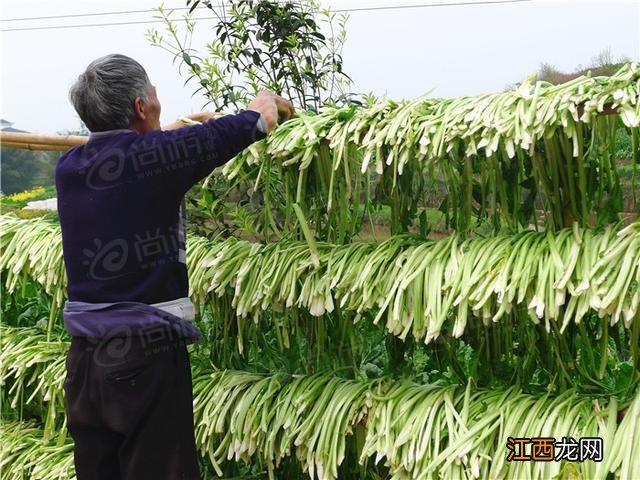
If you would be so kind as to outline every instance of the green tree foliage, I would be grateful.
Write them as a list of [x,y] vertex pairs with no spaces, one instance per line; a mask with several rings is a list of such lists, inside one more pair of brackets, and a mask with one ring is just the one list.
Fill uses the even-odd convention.
[[[346,36],[345,24],[346,16],[333,14],[327,10],[321,10],[315,1],[238,0],[229,6],[223,3],[213,4],[209,1],[186,0],[191,9],[185,17],[186,32],[183,39],[172,11],[159,6],[158,17],[165,22],[165,33],[153,29],[147,33],[151,44],[165,49],[173,55],[182,73],[188,77],[188,81],[196,81],[199,86],[195,93],[201,92],[217,110],[242,108],[259,90],[268,89],[291,99],[297,107],[317,111],[323,104],[336,102],[346,97],[345,91],[351,80],[344,72],[341,52]],[[217,19],[212,40],[207,46],[204,55],[191,46],[191,39],[196,23],[191,14],[198,5],[208,9]]]
[[[159,7],[157,17],[164,21],[165,31],[151,30],[147,34],[151,44],[162,48],[170,53],[188,82],[197,82],[195,93],[202,93],[215,110],[238,110],[243,108],[259,90],[269,89],[289,98],[301,109],[316,111],[324,104],[339,104],[349,99],[347,92],[351,81],[344,71],[341,53],[346,37],[345,23],[348,17],[320,9],[317,2],[293,0],[278,2],[270,0],[238,0],[229,5],[222,2],[187,0],[190,9],[183,22],[170,10]],[[262,195],[254,195],[253,186],[261,168],[255,168],[244,177],[230,182],[217,176],[210,177],[201,188],[192,189],[186,197],[191,231],[199,235],[232,234],[255,238],[261,215],[268,215],[270,210],[262,204]],[[206,54],[191,46],[196,24],[193,13],[198,6],[212,14],[219,20],[213,28],[213,39],[206,46]],[[281,189],[281,180],[275,169],[270,167],[262,170],[261,176],[270,180],[264,188]]]
[[35,186],[46,186],[54,184],[54,173],[56,161],[59,156],[58,152],[48,152],[21,150],[3,147],[0,152],[1,164],[0,168],[1,178],[1,189],[3,194],[10,194],[26,190]]

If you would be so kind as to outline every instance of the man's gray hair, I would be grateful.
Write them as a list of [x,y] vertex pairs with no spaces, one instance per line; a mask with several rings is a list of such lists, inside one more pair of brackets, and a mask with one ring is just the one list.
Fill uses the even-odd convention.
[[135,119],[133,103],[136,97],[140,97],[144,101],[148,100],[147,92],[150,84],[146,71],[138,62],[129,57],[119,54],[111,54],[97,59],[90,63],[70,90],[69,97],[77,113],[90,131],[95,132],[117,129],[125,129],[130,127]]

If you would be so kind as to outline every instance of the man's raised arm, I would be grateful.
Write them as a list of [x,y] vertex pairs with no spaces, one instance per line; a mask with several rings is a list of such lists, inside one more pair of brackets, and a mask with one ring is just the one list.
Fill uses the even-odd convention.
[[[234,115],[220,115],[219,113],[205,112],[188,116],[191,120],[203,122],[197,125],[187,126],[178,121],[164,127],[160,140],[165,144],[169,144],[165,150],[179,166],[167,178],[170,182],[179,187],[180,193],[184,193],[197,182],[211,173],[215,168],[224,164],[254,142],[263,139],[280,122],[288,120],[294,113],[293,105],[287,100],[271,92],[263,91],[249,104],[247,110]],[[158,132],[153,132],[149,135],[155,139]]]

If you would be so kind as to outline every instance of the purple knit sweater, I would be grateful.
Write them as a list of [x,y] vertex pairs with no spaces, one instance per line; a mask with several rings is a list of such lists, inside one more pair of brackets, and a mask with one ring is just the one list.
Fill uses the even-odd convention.
[[185,234],[184,195],[193,185],[255,141],[264,138],[265,134],[256,129],[260,113],[245,111],[236,115],[230,115],[198,125],[170,131],[154,131],[142,134],[125,129],[93,134],[87,144],[73,148],[61,156],[56,166],[55,179],[63,244],[63,253],[68,281],[69,301],[99,303],[124,302],[157,303],[188,296],[188,282],[185,252]]

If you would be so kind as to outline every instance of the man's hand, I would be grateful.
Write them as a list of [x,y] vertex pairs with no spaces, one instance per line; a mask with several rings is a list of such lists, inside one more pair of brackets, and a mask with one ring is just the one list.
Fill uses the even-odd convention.
[[247,109],[259,112],[262,116],[269,132],[277,125],[279,120],[283,122],[291,118],[295,111],[291,102],[269,91],[265,90],[260,92],[252,102],[248,105]]
[[[291,118],[295,111],[291,102],[272,92],[265,90],[260,92],[252,102],[248,105],[247,109],[255,111],[261,114],[269,133],[277,125],[279,121],[283,122]],[[185,115],[186,118],[203,123],[209,120],[219,118],[225,114],[217,112],[203,112],[193,114]],[[186,126],[182,121],[178,120],[162,127],[162,130],[171,130],[181,128]]]

